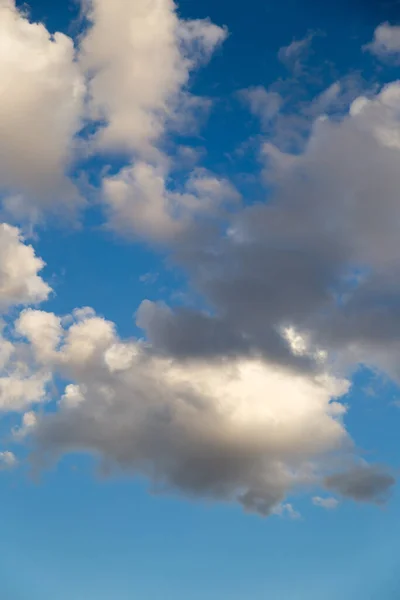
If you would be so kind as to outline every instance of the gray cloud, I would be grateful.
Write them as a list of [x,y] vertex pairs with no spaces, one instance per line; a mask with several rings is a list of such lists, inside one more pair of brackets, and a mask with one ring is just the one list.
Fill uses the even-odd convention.
[[[176,356],[206,356],[261,353],[268,360],[299,368],[299,362],[291,355],[280,334],[283,327],[290,325],[308,334],[315,345],[353,366],[360,362],[384,369],[396,378],[399,373],[392,355],[399,352],[399,307],[400,303],[398,233],[400,210],[397,191],[400,186],[400,122],[395,109],[400,102],[400,86],[394,82],[372,100],[360,99],[354,104],[350,115],[338,122],[325,119],[317,121],[304,153],[296,156],[284,154],[266,143],[264,150],[269,200],[243,209],[233,215],[226,235],[208,233],[206,238],[198,233],[178,240],[173,251],[175,260],[186,269],[194,288],[202,295],[209,309],[209,313],[183,309],[141,308],[139,322],[156,346]],[[300,368],[311,368],[304,360]]]
[[345,408],[337,399],[348,391],[348,382],[330,376],[296,373],[253,357],[200,361],[187,357],[183,360],[157,354],[147,343],[119,340],[113,324],[86,311],[73,314],[73,321],[64,324],[49,312],[28,310],[23,312],[17,324],[18,332],[26,338],[35,360],[40,366],[72,383],[67,386],[56,412],[39,417],[30,424],[29,432],[33,437],[37,465],[68,452],[81,451],[93,453],[108,467],[116,467],[134,475],[144,475],[151,483],[151,489],[156,492],[176,490],[187,496],[239,503],[245,510],[265,515],[291,511],[281,504],[292,490],[305,484],[318,484],[332,453],[345,454],[351,442],[341,421]]
[[395,479],[391,473],[384,467],[374,465],[356,466],[347,471],[329,476],[325,480],[325,484],[326,488],[341,494],[343,496],[359,502],[373,502],[377,504],[382,504],[387,500],[395,483]]

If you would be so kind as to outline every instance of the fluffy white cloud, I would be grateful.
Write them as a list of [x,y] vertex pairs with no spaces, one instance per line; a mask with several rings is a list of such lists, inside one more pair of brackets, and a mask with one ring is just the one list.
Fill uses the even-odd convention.
[[1,101],[0,124],[0,191],[4,196],[3,209],[18,219],[28,217],[36,221],[43,208],[54,210],[62,208],[68,212],[76,208],[81,200],[75,188],[65,175],[72,156],[75,135],[80,128],[85,88],[83,79],[75,62],[73,41],[61,33],[50,35],[43,24],[29,22],[28,18],[16,9],[14,0],[0,0],[0,91]]
[[121,170],[117,175],[103,179],[103,197],[108,215],[108,223],[111,228],[123,235],[140,237],[155,242],[164,242],[172,240],[188,228],[196,218],[215,215],[224,204],[239,201],[240,197],[237,191],[227,180],[214,176],[203,169],[195,169],[186,182],[182,191],[174,191],[168,188],[167,175],[163,169],[140,161],[131,166]]
[[27,338],[37,353],[38,357],[41,362],[51,359],[60,341],[62,332],[61,323],[61,319],[50,313],[43,311],[29,309],[25,309],[20,315],[16,325],[16,331]]
[[184,21],[179,19],[173,0],[146,0],[140,3],[121,0],[93,0],[88,3],[88,15],[91,25],[82,42],[80,50],[81,65],[90,78],[91,116],[105,123],[96,136],[97,145],[101,148],[135,152],[146,158],[155,158],[159,152],[154,147],[163,134],[167,122],[183,118],[179,110],[187,95],[185,91],[191,69],[210,57],[215,47],[223,41],[227,32],[206,20]]
[[[93,139],[95,149],[108,151],[121,151],[134,158],[131,164],[112,177],[104,177],[103,194],[110,226],[122,234],[133,234],[155,241],[164,241],[177,235],[192,217],[190,213],[204,210],[204,202],[199,202],[192,193],[173,193],[168,190],[169,160],[162,152],[162,140],[167,130],[177,130],[192,121],[192,115],[204,102],[191,96],[188,87],[190,73],[210,58],[215,49],[226,37],[226,30],[206,20],[185,21],[179,18],[174,0],[149,0],[139,3],[127,3],[123,0],[117,0],[111,3],[106,0],[93,0],[87,3],[87,14],[90,25],[80,45],[80,65],[89,78],[89,106],[91,118],[100,125]],[[203,201],[206,194],[200,194]]]
[[380,58],[388,58],[398,57],[400,50],[400,27],[391,25],[387,21],[377,27],[374,33],[373,41],[369,44],[364,48]]
[[36,256],[33,247],[24,243],[20,231],[16,228],[3,223],[0,226],[0,311],[5,310],[13,305],[30,304],[34,304],[47,299],[51,289],[38,274],[46,264],[41,259]]
[[7,412],[21,412],[33,405],[41,403],[47,400],[47,389],[52,379],[51,373],[45,372],[31,372],[20,363],[12,366],[13,370],[11,374],[0,376],[0,411],[4,413]]
[[[38,274],[44,266],[44,262],[36,256],[33,247],[25,244],[18,229],[5,224],[0,224],[0,313],[7,313],[11,307],[32,304],[36,304],[47,299],[51,289]],[[2,322],[0,340],[0,412],[24,410],[31,405],[44,401],[47,396],[47,387],[51,379],[51,374],[46,370],[39,369],[31,360],[29,348],[23,343],[11,339],[6,334],[5,324]],[[43,348],[47,348],[49,333],[43,321],[35,334],[40,337]],[[25,322],[29,322],[29,314],[24,312]]]
[[[202,104],[201,100],[191,97],[187,89],[191,71],[208,60],[215,49],[226,38],[226,31],[207,20],[186,21],[179,19],[175,3],[171,0],[149,0],[139,3],[98,0],[86,3],[89,27],[81,38],[77,54],[72,39],[61,33],[50,34],[43,24],[30,22],[27,16],[15,7],[15,0],[0,0],[0,91],[2,100],[0,154],[0,189],[3,213],[18,222],[28,219],[34,223],[41,219],[43,211],[62,211],[73,214],[83,200],[67,173],[83,142],[77,142],[77,135],[86,119],[99,125],[92,149],[128,151],[130,157],[139,155],[145,160],[166,166],[168,159],[162,153],[159,145],[168,125],[180,128]],[[143,163],[133,163],[132,169],[142,169]],[[148,187],[141,195],[147,201]],[[168,221],[168,213],[161,218]]]

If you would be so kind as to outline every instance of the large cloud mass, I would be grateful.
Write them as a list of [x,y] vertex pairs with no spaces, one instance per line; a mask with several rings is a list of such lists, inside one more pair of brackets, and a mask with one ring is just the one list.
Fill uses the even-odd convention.
[[245,356],[259,351],[269,360],[285,364],[293,361],[280,333],[285,327],[293,326],[308,338],[310,344],[326,349],[330,357],[340,357],[341,362],[352,366],[362,363],[384,369],[394,377],[398,377],[398,307],[400,299],[398,233],[400,206],[398,199],[400,150],[400,88],[397,82],[384,87],[373,99],[359,98],[351,105],[350,113],[340,120],[318,119],[303,153],[299,155],[284,154],[269,143],[264,143],[265,176],[269,189],[270,202],[254,204],[235,213],[225,236],[209,233],[188,236],[174,247],[174,258],[185,267],[196,289],[202,293],[210,309],[208,313],[185,308],[171,309],[145,302],[138,313],[138,323],[160,348],[177,356],[211,357],[224,352]]
[[[145,333],[145,341],[120,339],[113,324],[86,307],[66,317],[29,307],[47,299],[51,290],[39,274],[44,265],[14,226],[0,225],[0,311],[6,318],[0,339],[0,411],[26,411],[15,439],[33,434],[37,460],[71,451],[88,451],[129,472],[147,475],[155,490],[174,489],[189,495],[239,502],[247,511],[296,514],[284,498],[294,490],[321,487],[357,501],[384,502],[395,480],[383,467],[358,462],[356,449],[344,425],[350,373],[361,363],[377,368],[400,380],[399,355],[400,256],[398,251],[400,167],[400,83],[393,82],[376,93],[358,97],[345,115],[316,118],[303,152],[291,155],[264,139],[261,150],[266,200],[247,205],[228,179],[199,167],[173,180],[173,162],[166,152],[166,139],[171,131],[183,130],[202,101],[191,96],[188,86],[193,69],[208,60],[227,32],[207,20],[183,21],[172,0],[133,2],[95,0],[87,3],[88,25],[75,49],[72,39],[60,34],[51,36],[43,25],[30,23],[9,0],[0,0],[0,75],[3,83],[0,152],[0,183],[4,210],[17,218],[38,218],[43,208],[79,205],[79,193],[65,174],[71,164],[77,134],[86,118],[93,135],[85,140],[87,152],[126,155],[123,168],[101,173],[98,193],[113,231],[167,247],[174,262],[184,269],[203,306],[175,307],[144,300],[137,312],[137,324]],[[257,87],[241,93],[266,129],[281,110],[281,96]],[[312,38],[287,46],[279,55],[298,78],[303,72],[303,52]],[[66,386],[55,412],[38,417],[31,407],[50,399],[50,383],[63,381]],[[398,42],[381,29],[373,41],[393,50]],[[333,509],[338,500],[314,496],[314,504]],[[333,87],[319,103],[319,113],[338,92]],[[8,310],[23,308],[13,325]],[[3,463],[11,461],[9,454],[1,454]]]
[[29,310],[22,314],[17,326],[33,347],[36,359],[41,366],[57,372],[74,383],[67,385],[58,413],[39,421],[35,429],[40,451],[60,452],[86,450],[133,473],[141,473],[150,478],[156,490],[177,489],[187,494],[240,502],[246,509],[268,514],[277,509],[291,488],[306,484],[318,485],[330,453],[349,450],[351,443],[340,419],[347,409],[335,399],[348,391],[348,382],[325,374],[314,376],[292,374],[283,368],[277,368],[259,359],[213,363],[183,362],[155,355],[145,343],[120,341],[112,324],[94,315],[78,319],[67,329],[62,331],[59,320],[52,314]]

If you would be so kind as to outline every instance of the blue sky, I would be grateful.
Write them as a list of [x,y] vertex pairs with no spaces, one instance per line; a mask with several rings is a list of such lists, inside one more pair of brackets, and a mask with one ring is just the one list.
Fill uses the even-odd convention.
[[392,600],[400,594],[397,551],[400,517],[398,500],[400,351],[398,325],[400,258],[397,246],[400,148],[399,9],[395,3],[373,2],[283,2],[210,0],[91,1],[86,3],[0,0],[0,127],[0,316],[5,325],[0,340],[0,486],[3,514],[0,542],[0,596],[10,600],[165,600],[245,600]]

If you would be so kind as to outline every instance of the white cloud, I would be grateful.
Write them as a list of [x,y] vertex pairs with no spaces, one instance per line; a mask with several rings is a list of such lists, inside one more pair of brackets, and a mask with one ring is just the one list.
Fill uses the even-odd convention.
[[78,406],[83,402],[85,398],[81,389],[78,385],[72,384],[68,384],[65,389],[64,393],[61,398],[60,405],[67,408],[74,408]]
[[[193,120],[193,113],[209,102],[190,95],[188,88],[190,73],[210,58],[216,47],[222,43],[227,34],[226,30],[206,20],[187,21],[179,18],[174,0],[149,0],[139,3],[127,3],[123,0],[92,0],[88,5],[88,17],[91,24],[80,45],[80,64],[89,77],[89,106],[92,119],[99,121],[100,126],[93,139],[94,147],[99,150],[124,152],[134,160],[114,176],[106,176],[103,181],[103,193],[109,225],[122,234],[135,234],[155,242],[174,238],[191,218],[190,212],[193,195],[167,192],[167,181],[172,164],[162,151],[162,141],[168,131],[181,129]],[[194,210],[198,210],[200,204],[195,202]]]
[[175,3],[171,0],[148,0],[138,3],[128,3],[123,0],[93,0],[89,4],[88,17],[92,24],[81,43],[80,60],[83,68],[90,75],[91,116],[105,121],[105,126],[101,128],[96,137],[98,148],[135,152],[147,159],[159,156],[156,146],[164,132],[167,122],[182,118],[179,109],[185,95],[190,73],[197,65],[210,57],[213,51],[226,37],[226,31],[206,20],[184,21],[178,18]]
[[37,423],[37,417],[35,411],[29,411],[23,414],[20,426],[13,428],[12,432],[13,436],[16,441],[23,441],[25,437],[32,433]]
[[30,373],[21,365],[10,375],[0,376],[0,410],[2,413],[11,412],[20,412],[25,410],[34,404],[38,404],[47,401],[47,387],[51,381],[51,373],[39,372]]
[[[44,262],[36,256],[33,247],[25,244],[18,229],[2,223],[0,227],[0,312],[6,313],[13,307],[39,303],[47,299],[51,289],[38,274],[44,266]],[[47,388],[52,377],[47,370],[38,369],[35,364],[31,361],[29,348],[23,343],[17,343],[6,335],[6,325],[2,322],[0,340],[0,412],[24,410],[32,404],[43,402],[47,396]],[[48,349],[49,333],[43,318],[36,332],[36,337],[40,337],[42,348]],[[27,327],[29,323],[29,311],[23,313]],[[37,310],[38,315],[48,315]]]
[[51,36],[44,25],[30,22],[16,7],[14,0],[0,0],[0,88],[1,102],[0,125],[0,191],[4,194],[3,209],[17,219],[28,217],[33,220],[38,219],[42,209],[72,211],[82,202],[77,191],[64,174],[72,158],[75,135],[80,128],[85,87],[83,79],[74,60],[73,40],[60,33]]
[[332,510],[338,507],[339,503],[339,502],[336,498],[332,497],[324,497],[316,496],[312,498],[312,501],[314,505],[328,510]]
[[0,452],[0,470],[9,470],[14,468],[18,465],[18,461],[16,457],[12,452],[8,451],[2,451],[4,452]]
[[398,58],[400,51],[400,27],[398,26],[390,25],[387,21],[377,27],[374,33],[373,42],[363,47],[379,58]]
[[24,244],[20,231],[16,228],[3,223],[0,226],[0,310],[7,310],[11,305],[34,304],[46,300],[51,290],[51,289],[38,274],[46,264],[41,259],[36,256],[32,246]]
[[168,188],[167,174],[164,169],[139,161],[132,166],[122,169],[117,175],[103,179],[103,196],[108,216],[108,225],[114,230],[123,235],[141,237],[154,242],[168,242],[175,238],[191,225],[196,218],[215,215],[225,203],[239,202],[240,196],[233,186],[226,180],[215,176],[203,169],[194,169],[186,182],[182,191],[174,191]]
[[50,313],[43,311],[29,309],[25,309],[20,315],[16,325],[16,331],[27,338],[36,352],[38,357],[39,361],[45,361],[51,359],[60,341],[62,332],[61,323],[61,319]]

